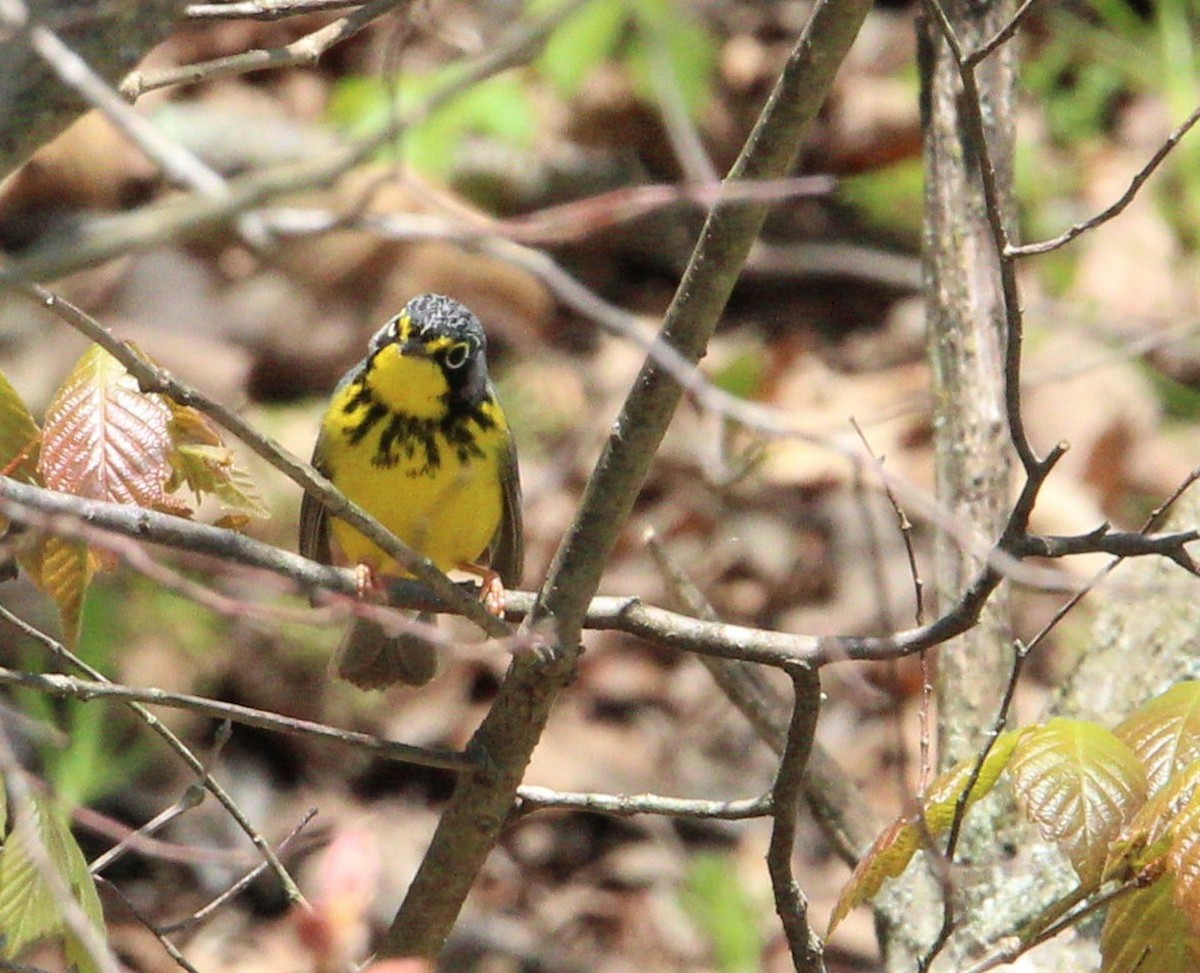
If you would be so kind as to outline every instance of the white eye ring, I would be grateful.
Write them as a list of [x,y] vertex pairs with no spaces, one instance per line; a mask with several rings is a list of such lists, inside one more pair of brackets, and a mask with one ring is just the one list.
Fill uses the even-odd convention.
[[447,369],[456,370],[462,367],[467,361],[470,355],[470,346],[465,342],[461,342],[451,346],[445,353],[443,360]]

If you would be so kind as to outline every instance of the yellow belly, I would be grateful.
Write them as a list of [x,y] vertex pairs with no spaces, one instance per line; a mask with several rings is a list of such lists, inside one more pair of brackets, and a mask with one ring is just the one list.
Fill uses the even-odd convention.
[[[346,442],[347,420],[356,418],[344,409],[345,399],[333,403],[323,433],[329,446],[328,471],[334,484],[415,551],[428,557],[444,572],[464,564],[478,562],[496,533],[503,512],[501,470],[508,434],[502,414],[495,410],[496,425],[486,429],[473,422],[467,427],[477,448],[465,454],[435,432],[436,467],[429,463],[430,452],[421,445],[407,450],[403,437],[392,440],[388,452],[394,461],[390,466],[379,463],[381,436],[385,435],[386,421],[381,421],[355,445]],[[367,564],[378,574],[402,575],[406,573],[376,545],[336,517],[331,523],[333,546],[344,564]]]

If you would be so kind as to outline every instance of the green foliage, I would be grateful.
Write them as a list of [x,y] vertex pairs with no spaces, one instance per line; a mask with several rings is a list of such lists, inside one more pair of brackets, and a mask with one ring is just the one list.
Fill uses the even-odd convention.
[[869,222],[883,230],[917,238],[923,219],[923,164],[919,157],[898,162],[888,167],[844,178],[839,182],[838,197],[856,208]]
[[70,964],[81,973],[93,970],[95,966],[67,927],[58,894],[39,863],[37,853],[31,853],[31,840],[41,847],[47,862],[79,904],[88,920],[99,930],[103,930],[103,914],[95,886],[83,856],[68,827],[65,815],[48,799],[34,796],[31,809],[35,834],[31,835],[23,828],[15,827],[7,834],[0,852],[0,960],[16,961],[29,946],[49,940],[58,940]]
[[753,901],[737,878],[733,860],[729,856],[709,853],[698,855],[691,860],[686,886],[682,893],[682,902],[688,913],[711,941],[718,973],[755,973],[760,970],[763,944],[757,920],[762,912],[761,906]]
[[[121,736],[122,725],[113,719],[113,711],[103,704],[72,699],[55,700],[33,690],[16,690],[15,696],[24,711],[33,718],[61,730],[65,744],[46,743],[40,748],[39,757],[52,790],[69,806],[90,804],[127,784],[145,762],[148,751],[142,744],[131,746]],[[76,653],[83,661],[107,675],[112,669],[111,657],[114,647],[127,643],[125,623],[128,618],[160,616],[128,614],[129,605],[120,591],[100,584],[88,600]],[[34,670],[42,667],[35,663],[25,667]]]
[[[1047,841],[1056,842],[1075,868],[1083,895],[1094,895],[1110,882],[1136,882],[1141,890],[1114,900],[1102,934],[1103,973],[1153,970],[1157,973],[1191,973],[1200,957],[1200,716],[1200,681],[1183,682],[1147,703],[1112,731],[1086,721],[1059,719],[1000,737],[985,762],[976,789],[987,789],[1006,770],[1019,803]],[[885,879],[902,873],[923,843],[916,821],[901,819],[884,831],[860,863],[838,902],[831,923],[831,930],[851,908],[874,897]],[[955,796],[963,793],[973,760],[940,776],[930,790],[923,809],[926,829],[934,837],[947,827]],[[1157,943],[1146,966],[1147,946]]]
[[740,399],[752,400],[758,397],[761,392],[768,365],[766,352],[763,348],[757,347],[739,352],[715,369],[710,379],[715,386]]
[[[492,139],[518,149],[529,149],[536,137],[539,102],[547,88],[566,100],[576,96],[595,69],[612,60],[623,65],[642,99],[661,102],[672,87],[695,116],[711,99],[717,60],[717,44],[708,29],[690,14],[683,0],[592,0],[561,22],[530,67],[512,70],[472,84],[419,123],[407,128],[393,151],[419,171],[444,176],[452,174],[464,144],[474,138]],[[350,135],[361,137],[374,134],[436,92],[452,86],[463,74],[459,65],[452,64],[426,74],[406,73],[394,83],[356,77],[338,83],[329,105],[329,118]],[[528,0],[527,11],[532,15],[548,14],[562,3]]]
[[[450,100],[425,120],[406,129],[396,151],[418,170],[431,173],[451,172],[462,145],[472,137],[491,136],[517,147],[528,148],[532,143],[536,125],[535,109],[521,75],[516,72],[508,72],[473,84],[460,95]],[[339,83],[334,90],[329,107],[330,119],[350,134],[359,137],[371,135],[391,122],[395,114],[401,114],[438,90],[454,83],[462,72],[455,64],[424,76],[405,75],[398,85],[393,86],[373,78],[351,78]]]

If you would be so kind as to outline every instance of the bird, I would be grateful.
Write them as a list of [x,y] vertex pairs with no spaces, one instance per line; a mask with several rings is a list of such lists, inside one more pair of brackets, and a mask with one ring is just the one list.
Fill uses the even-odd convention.
[[[346,373],[334,389],[314,447],[312,466],[414,551],[430,559],[441,571],[464,570],[481,576],[484,599],[494,608],[496,592],[520,584],[524,555],[520,481],[515,441],[488,373],[486,336],[479,318],[462,303],[441,294],[424,294],[414,297],[370,339],[366,356]],[[335,674],[364,690],[384,689],[396,683],[423,686],[437,674],[437,652],[431,641],[412,631],[390,636],[376,621],[356,616],[331,664]],[[332,516],[320,501],[307,491],[302,498],[299,528],[299,553],[313,560],[358,569],[364,592],[384,578],[411,576],[400,564],[346,522]],[[433,616],[422,612],[416,621],[432,625]]]

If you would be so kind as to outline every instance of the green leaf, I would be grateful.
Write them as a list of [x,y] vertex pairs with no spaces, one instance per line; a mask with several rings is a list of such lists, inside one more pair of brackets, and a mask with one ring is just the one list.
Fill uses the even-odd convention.
[[34,585],[54,601],[60,615],[63,639],[67,646],[73,648],[78,640],[84,600],[95,570],[94,563],[85,544],[72,539],[47,536],[32,549],[21,553],[18,558]]
[[173,473],[168,485],[169,490],[185,483],[198,497],[209,493],[219,498],[226,509],[244,512],[257,517],[269,518],[270,512],[262,502],[248,473],[236,464],[233,452],[224,442],[219,429],[212,420],[197,410],[169,402],[172,414],[170,432],[173,448],[169,455]]
[[1175,820],[1189,804],[1200,787],[1200,759],[1170,778],[1165,786],[1142,805],[1111,846],[1104,873],[1105,877],[1123,881],[1155,865],[1167,854],[1173,840]]
[[1177,908],[1184,914],[1193,937],[1200,935],[1200,799],[1195,793],[1185,809],[1179,814],[1172,829],[1173,839],[1166,863],[1175,877],[1174,901]]
[[[958,802],[969,781],[977,760],[973,756],[938,776],[929,787],[925,804],[925,825],[933,835],[943,834],[952,825]],[[1019,743],[1036,728],[1031,727],[1002,733],[996,740],[983,764],[966,803],[968,808],[988,794],[994,786],[1000,775],[1008,766]]]
[[1194,973],[1200,963],[1200,940],[1190,931],[1184,914],[1174,905],[1174,878],[1169,873],[1150,886],[1120,897],[1111,903],[1101,935],[1102,973]]
[[70,832],[64,815],[46,798],[35,796],[31,805],[36,833],[31,837],[22,826],[13,830],[0,852],[0,957],[14,961],[24,949],[43,940],[58,937],[65,943],[70,939],[54,889],[45,879],[30,853],[29,840],[40,842],[53,867],[97,929],[103,931],[103,913],[94,883],[78,845]]
[[[561,23],[548,40],[534,65],[538,72],[549,80],[563,98],[568,99],[577,95],[590,74],[601,64],[613,56],[628,17],[627,0],[593,0]],[[550,4],[529,4],[532,12],[541,12],[541,8],[550,9]]]
[[[895,822],[877,837],[871,848],[859,862],[833,910],[828,929],[830,934],[852,909],[874,898],[885,879],[900,876],[922,845],[922,822],[918,819],[902,819]],[[960,796],[964,793],[978,760],[971,758],[942,774],[931,784],[924,807],[924,828],[930,836],[937,836],[948,830],[952,824]],[[1034,727],[1000,734],[984,761],[966,804],[968,808],[989,793],[1011,760],[1015,747]]]
[[912,822],[899,819],[877,837],[868,851],[859,861],[851,878],[843,889],[831,915],[826,935],[831,935],[837,926],[854,908],[873,899],[878,893],[885,879],[898,877],[904,872],[921,845],[920,831]]
[[41,432],[19,395],[4,374],[0,371],[0,472],[26,483],[36,482],[37,462]]
[[1166,784],[1167,780],[1200,758],[1200,680],[1180,683],[1143,705],[1112,731],[1136,753],[1146,768],[1150,794],[1154,794]]
[[1014,753],[1010,769],[1018,801],[1046,840],[1056,842],[1072,863],[1086,889],[1099,884],[1111,845],[1146,800],[1147,784],[1145,771],[1136,754],[1107,729],[1089,722],[1056,718],[1024,737]]

